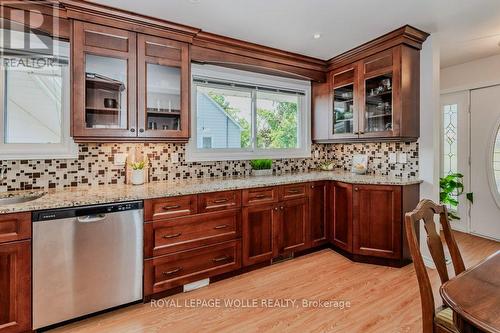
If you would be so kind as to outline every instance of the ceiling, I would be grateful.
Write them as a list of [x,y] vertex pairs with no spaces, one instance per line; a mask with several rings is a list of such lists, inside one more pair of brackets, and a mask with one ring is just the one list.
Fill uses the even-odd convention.
[[[441,45],[441,68],[500,53],[500,0],[344,0],[171,0],[92,0],[95,2],[159,18],[200,28],[205,31],[311,56],[322,59],[328,59],[401,26],[405,24],[409,24],[430,33],[436,33]],[[322,38],[314,39],[312,35],[320,33]]]

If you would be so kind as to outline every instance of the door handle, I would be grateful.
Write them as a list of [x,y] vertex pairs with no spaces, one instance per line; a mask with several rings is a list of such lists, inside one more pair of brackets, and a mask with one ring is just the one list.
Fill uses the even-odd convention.
[[77,217],[77,221],[81,223],[93,223],[105,220],[106,218],[106,214],[96,214],[94,215],[90,215]]
[[162,237],[165,239],[169,239],[178,237],[183,234],[181,233],[175,233],[177,234],[165,235]]
[[231,258],[228,256],[223,256],[225,257],[214,258],[213,261],[215,263],[225,261]]
[[182,270],[182,267],[177,267],[173,269],[165,272],[162,272],[163,275],[171,275],[176,273]]
[[167,210],[176,209],[182,207],[179,205],[174,205],[170,206],[165,206],[164,205],[163,210]]

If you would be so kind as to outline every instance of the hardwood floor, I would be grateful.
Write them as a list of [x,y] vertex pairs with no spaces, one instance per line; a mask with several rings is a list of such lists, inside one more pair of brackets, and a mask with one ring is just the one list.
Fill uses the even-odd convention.
[[[421,332],[420,298],[413,264],[400,269],[355,263],[330,250],[323,250],[318,252],[215,283],[208,287],[163,299],[173,302],[159,307],[153,307],[151,303],[135,305],[55,329],[50,332],[118,332],[122,333],[139,332],[328,332]],[[500,248],[500,243],[456,232],[457,241],[467,268]],[[248,308],[224,307],[224,300],[253,300],[267,299],[280,300],[296,300],[296,307],[272,308],[268,307]],[[302,307],[301,299],[312,300],[342,300],[350,302],[350,308],[334,308]],[[221,307],[186,307],[186,302],[197,301],[221,300]],[[429,269],[436,296],[439,285],[439,278],[434,270]],[[175,303],[182,307],[173,307]]]

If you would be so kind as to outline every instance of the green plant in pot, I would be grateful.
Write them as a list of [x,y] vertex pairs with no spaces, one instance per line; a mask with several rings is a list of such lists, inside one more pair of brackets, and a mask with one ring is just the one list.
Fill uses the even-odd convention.
[[268,159],[255,159],[257,160],[252,160],[251,159],[250,164],[252,168],[252,175],[257,176],[273,175],[272,174],[272,160]]
[[132,169],[131,174],[131,183],[134,185],[140,185],[144,183],[144,174],[147,163],[147,161],[142,160],[144,161],[128,163],[131,169]]
[[[448,218],[451,220],[458,220],[461,218],[456,214],[459,204],[458,197],[464,193],[463,175],[459,173],[453,173],[441,178],[440,179],[440,202],[446,205],[452,209],[448,211]],[[466,193],[466,198],[473,204],[473,193]]]

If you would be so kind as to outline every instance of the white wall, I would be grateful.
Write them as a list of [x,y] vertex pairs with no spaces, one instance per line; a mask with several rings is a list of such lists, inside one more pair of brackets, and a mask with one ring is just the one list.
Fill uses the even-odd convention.
[[[439,104],[440,90],[440,53],[437,35],[432,35],[424,42],[420,57],[420,128],[419,151],[419,175],[423,182],[420,186],[420,198],[433,200],[435,203],[439,202],[439,176],[440,118],[440,108]],[[420,246],[424,261],[429,266],[433,267],[426,241],[426,233],[421,224],[420,233]]]
[[461,64],[444,68],[441,71],[440,86],[442,94],[443,93],[472,89],[500,83],[500,55],[488,57]]

